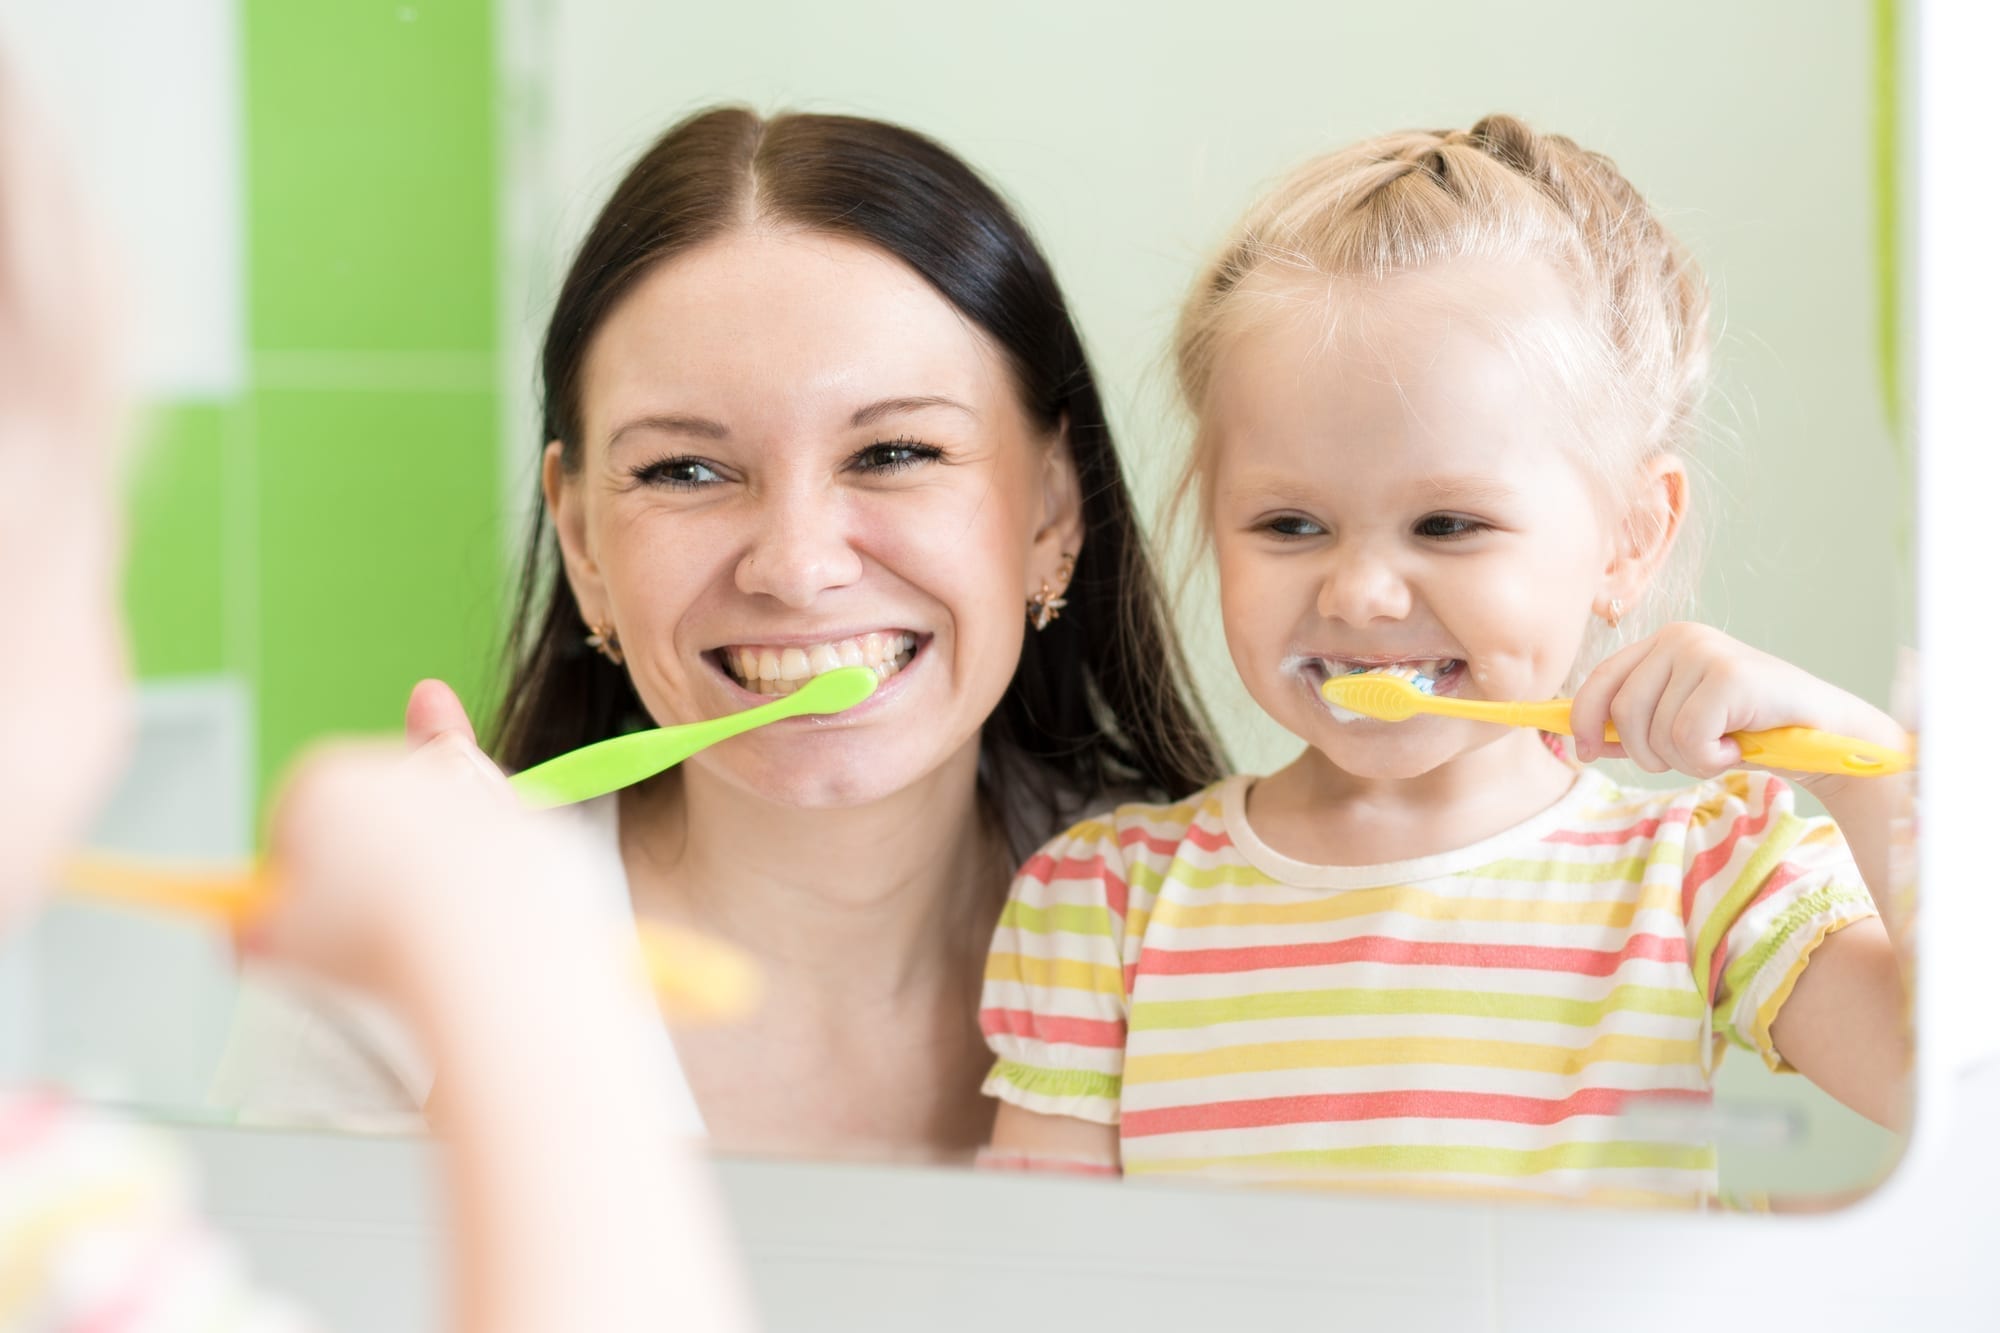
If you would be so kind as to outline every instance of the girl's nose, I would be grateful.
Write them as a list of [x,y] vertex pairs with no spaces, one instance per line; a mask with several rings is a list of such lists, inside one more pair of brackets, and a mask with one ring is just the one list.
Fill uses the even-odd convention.
[[1335,549],[1323,577],[1316,605],[1321,617],[1362,626],[1378,620],[1401,620],[1410,613],[1412,598],[1407,582],[1390,563],[1358,547],[1353,549]]

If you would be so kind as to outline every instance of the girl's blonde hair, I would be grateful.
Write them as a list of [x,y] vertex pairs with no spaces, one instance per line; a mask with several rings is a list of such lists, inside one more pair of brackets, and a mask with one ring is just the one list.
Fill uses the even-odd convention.
[[[1180,391],[1196,422],[1195,441],[1174,496],[1176,508],[1206,489],[1211,449],[1201,424],[1219,356],[1231,337],[1271,309],[1267,286],[1245,290],[1253,275],[1318,285],[1381,279],[1460,260],[1545,263],[1569,283],[1578,317],[1568,335],[1551,340],[1522,330],[1510,351],[1536,353],[1536,368],[1565,392],[1578,410],[1587,466],[1614,489],[1660,452],[1682,453],[1692,441],[1709,366],[1708,291],[1699,267],[1610,159],[1559,135],[1538,134],[1513,116],[1490,115],[1465,131],[1396,131],[1304,163],[1250,210],[1202,272],[1180,312],[1173,355]],[[1685,601],[1693,570],[1684,563],[1656,580],[1649,603],[1656,612]]]

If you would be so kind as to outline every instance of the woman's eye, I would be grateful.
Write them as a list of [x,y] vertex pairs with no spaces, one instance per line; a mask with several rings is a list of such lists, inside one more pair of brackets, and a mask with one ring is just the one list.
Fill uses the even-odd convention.
[[1324,535],[1326,530],[1313,520],[1299,515],[1282,515],[1265,522],[1262,526],[1263,530],[1277,536],[1287,538],[1300,538]]
[[694,489],[722,480],[710,464],[698,458],[683,457],[659,460],[639,467],[632,473],[639,484],[675,488]]
[[862,449],[854,455],[850,465],[858,471],[881,474],[898,472],[943,457],[942,451],[933,446],[910,440],[897,439],[875,443]]
[[1418,536],[1431,539],[1447,540],[1471,535],[1485,529],[1487,525],[1474,520],[1454,515],[1438,514],[1425,517],[1416,524],[1414,531]]

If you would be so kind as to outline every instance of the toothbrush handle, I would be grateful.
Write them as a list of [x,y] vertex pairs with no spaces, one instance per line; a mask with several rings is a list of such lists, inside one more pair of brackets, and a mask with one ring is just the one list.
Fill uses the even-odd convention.
[[[1904,772],[1912,766],[1913,756],[1908,752],[1833,733],[1798,725],[1769,729],[1731,733],[1745,762],[1786,771],[1872,777]],[[1519,706],[1536,717],[1519,724],[1573,736],[1567,700],[1547,704]],[[1607,723],[1604,736],[1607,743],[1619,743],[1616,727]]]

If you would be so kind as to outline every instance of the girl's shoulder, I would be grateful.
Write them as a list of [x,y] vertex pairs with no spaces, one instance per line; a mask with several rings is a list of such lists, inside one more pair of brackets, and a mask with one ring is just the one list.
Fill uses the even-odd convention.
[[1229,840],[1224,824],[1224,803],[1231,785],[1248,782],[1247,777],[1235,776],[1220,781],[1178,800],[1169,802],[1129,801],[1110,806],[1076,822],[1045,844],[1020,867],[1020,876],[1046,879],[1055,874],[1087,867],[1092,874],[1122,876],[1126,867],[1144,865],[1163,866],[1174,859],[1189,841],[1210,849]]
[[1683,831],[1696,840],[1706,834],[1728,832],[1740,835],[1798,818],[1796,793],[1790,783],[1775,773],[1753,770],[1732,770],[1712,778],[1657,787],[1623,783],[1587,769],[1586,778],[1594,787],[1577,807],[1577,822],[1606,827],[1655,828],[1658,832]]

